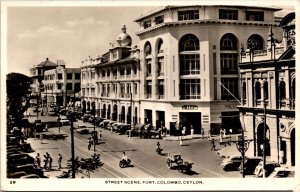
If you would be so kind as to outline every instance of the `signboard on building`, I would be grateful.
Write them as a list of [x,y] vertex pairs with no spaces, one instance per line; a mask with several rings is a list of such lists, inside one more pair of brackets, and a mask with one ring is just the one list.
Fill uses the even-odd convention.
[[184,110],[198,110],[198,106],[194,105],[183,105],[182,108]]

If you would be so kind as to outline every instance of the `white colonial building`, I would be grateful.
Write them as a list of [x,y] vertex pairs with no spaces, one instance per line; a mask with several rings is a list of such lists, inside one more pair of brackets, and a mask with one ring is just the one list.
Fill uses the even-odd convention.
[[218,130],[222,127],[227,129],[232,128],[236,131],[240,130],[239,110],[235,107],[239,104],[223,86],[229,89],[239,100],[239,76],[238,65],[240,61],[239,50],[243,47],[242,43],[252,40],[257,42],[255,49],[263,49],[267,44],[269,26],[273,26],[273,31],[277,34],[281,34],[277,19],[273,13],[281,9],[270,7],[228,6],[206,6],[198,5],[194,6],[167,6],[151,12],[140,17],[135,20],[140,26],[140,30],[136,33],[140,39],[139,45],[140,51],[140,110],[141,123],[151,123],[157,127],[163,124],[173,133],[176,128],[186,126],[188,135],[192,126],[196,133]]

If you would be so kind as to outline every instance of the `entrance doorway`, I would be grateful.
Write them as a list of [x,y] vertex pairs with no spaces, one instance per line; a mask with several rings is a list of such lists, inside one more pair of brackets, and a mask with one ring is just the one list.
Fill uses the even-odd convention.
[[[270,142],[269,137],[270,139],[269,132],[269,128],[267,124],[262,123],[258,125],[257,132],[257,146],[258,156],[263,156],[263,152],[261,147],[264,143],[265,141],[265,156],[270,156]],[[265,134],[264,133],[265,130]],[[264,137],[265,136],[265,139]]]
[[201,132],[201,127],[202,129],[201,122],[201,112],[180,112],[179,115],[180,119],[180,123],[181,123],[183,127],[186,127],[186,133],[187,135],[190,134],[191,126],[193,127],[195,135],[196,134],[200,134]]
[[145,124],[152,123],[150,124],[154,123],[152,121],[152,110],[145,110],[145,117],[144,122]]
[[165,112],[163,111],[156,111],[156,116],[157,114],[156,118],[157,116],[156,120],[157,118],[156,123],[156,128],[162,128],[160,127],[165,126]]
[[294,128],[291,132],[291,137],[290,135],[291,143],[290,141],[291,145],[291,165],[294,166],[295,166],[295,130]]

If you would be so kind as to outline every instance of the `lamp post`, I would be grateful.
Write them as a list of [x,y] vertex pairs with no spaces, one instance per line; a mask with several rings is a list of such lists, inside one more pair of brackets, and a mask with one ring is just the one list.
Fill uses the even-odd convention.
[[263,160],[263,177],[264,179],[266,175],[265,174],[266,170],[265,172],[266,156],[266,101],[264,101],[264,120],[263,135],[263,142],[260,146],[261,150],[262,150]]

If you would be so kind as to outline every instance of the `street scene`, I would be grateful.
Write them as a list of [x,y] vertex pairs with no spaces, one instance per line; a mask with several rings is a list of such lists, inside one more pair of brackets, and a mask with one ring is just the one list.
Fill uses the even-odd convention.
[[82,179],[105,178],[113,179],[136,178],[181,178],[185,179],[206,178],[241,178],[262,180],[266,178],[294,178],[296,167],[296,126],[295,122],[296,94],[296,72],[295,68],[296,50],[296,20],[294,6],[276,5],[255,6],[245,5],[170,5],[147,7],[98,6],[84,7],[20,7],[9,6],[7,11],[8,29],[7,37],[6,110],[6,130],[2,138],[6,138],[6,167],[6,179],[42,178],[49,179]]

